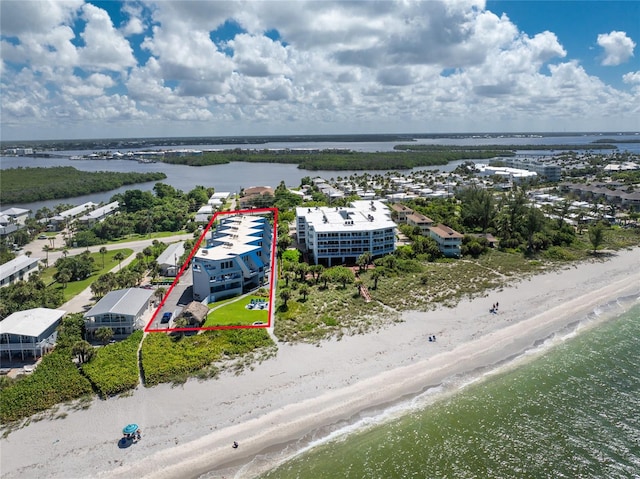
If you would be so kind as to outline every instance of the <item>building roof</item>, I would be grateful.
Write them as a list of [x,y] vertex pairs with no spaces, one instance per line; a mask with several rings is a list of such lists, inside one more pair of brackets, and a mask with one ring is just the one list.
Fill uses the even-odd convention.
[[259,245],[251,244],[262,237],[266,228],[271,228],[270,224],[266,223],[263,216],[240,215],[223,219],[217,229],[211,232],[211,241],[215,244],[212,246],[207,246],[198,250],[195,257],[204,259],[219,260],[229,259],[239,255],[245,254],[262,249]]
[[62,220],[75,217],[83,213],[88,210],[95,208],[97,204],[92,202],[88,202],[81,205],[79,205],[64,211],[53,217],[57,220]]
[[405,205],[399,203],[395,203],[391,205],[391,207],[394,211],[399,212],[411,213],[414,211],[413,210]]
[[66,313],[66,311],[46,308],[37,308],[16,312],[12,314],[0,322],[0,334],[8,334],[37,337],[45,331],[52,325],[60,320]]
[[0,214],[2,214],[8,216],[19,216],[30,213],[28,209],[13,207],[8,209],[1,212]]
[[21,255],[8,262],[0,265],[0,280],[4,279],[26,267],[34,266],[41,259],[34,257],[29,257],[26,255]]
[[417,224],[433,224],[434,222],[432,219],[422,214],[415,212],[413,212],[407,216],[407,220],[411,220],[413,222]]
[[156,261],[160,265],[166,264],[173,265],[181,258],[184,253],[184,242],[178,242],[169,245],[158,257]]
[[119,201],[115,201],[108,204],[98,208],[88,213],[80,218],[81,221],[86,221],[94,219],[99,219],[103,216],[108,214],[118,209],[119,207]]
[[439,237],[444,238],[450,237],[451,238],[463,238],[462,234],[443,224],[437,224],[439,225],[432,226],[428,229],[438,235]]
[[387,228],[396,228],[396,224],[390,219],[390,213],[388,208],[384,203],[375,200],[371,201],[361,201],[353,201],[350,207],[320,207],[314,208],[300,207],[296,208],[296,213],[298,217],[304,217],[306,222],[314,227],[316,232],[362,231],[372,231]]
[[153,293],[151,290],[139,288],[129,288],[110,292],[105,296],[92,308],[83,316],[87,318],[109,313],[123,314],[128,315],[135,315],[150,299]]

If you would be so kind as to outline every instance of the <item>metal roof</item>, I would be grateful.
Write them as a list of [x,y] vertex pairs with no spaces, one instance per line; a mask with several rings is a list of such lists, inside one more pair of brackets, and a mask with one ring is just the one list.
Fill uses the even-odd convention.
[[52,325],[60,320],[66,313],[66,311],[46,308],[37,308],[16,312],[12,314],[0,322],[0,334],[7,334],[37,337],[45,331]]
[[152,296],[153,291],[147,289],[137,288],[127,288],[129,289],[118,290],[110,292],[105,296],[92,308],[83,316],[87,318],[110,313],[128,315],[135,315],[142,309]]
[[22,270],[26,267],[30,268],[35,266],[41,258],[34,257],[30,257],[26,255],[20,255],[8,262],[0,265],[0,280],[4,279],[17,272]]

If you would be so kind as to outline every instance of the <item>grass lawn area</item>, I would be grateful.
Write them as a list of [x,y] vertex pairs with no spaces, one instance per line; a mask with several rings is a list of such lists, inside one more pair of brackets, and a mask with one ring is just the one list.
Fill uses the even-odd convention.
[[169,237],[177,235],[188,234],[188,232],[184,230],[173,232],[158,232],[146,234],[134,234],[128,235],[124,238],[112,241],[110,241],[104,244],[118,244],[141,240],[158,239]]
[[[99,253],[91,253],[91,257],[95,259],[95,264],[99,269],[95,271],[91,276],[81,281],[77,281],[68,283],[66,288],[63,289],[64,301],[68,301],[72,298],[91,285],[98,277],[119,265],[117,261],[112,258],[116,253],[121,252],[125,255],[125,258],[130,256],[134,251],[125,247],[124,249],[110,250],[105,256],[105,267],[102,269],[102,255]],[[54,266],[44,269],[42,276],[43,281],[52,288],[62,288],[62,285],[56,283],[53,277],[57,270]]]
[[[258,296],[247,296],[237,301],[224,301],[222,306],[218,309],[211,311],[210,312],[204,326],[207,327],[227,325],[250,325],[258,320],[268,324],[268,309],[260,310],[249,310],[245,307],[252,300],[265,299]],[[220,306],[221,301],[213,304]]]

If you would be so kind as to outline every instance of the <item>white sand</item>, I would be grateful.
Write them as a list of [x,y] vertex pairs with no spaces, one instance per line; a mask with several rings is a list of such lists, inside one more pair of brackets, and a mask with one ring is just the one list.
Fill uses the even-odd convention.
[[[70,411],[65,419],[36,421],[0,440],[0,469],[3,478],[26,477],[137,477],[172,478],[195,477],[207,471],[218,471],[210,476],[251,477],[272,462],[286,456],[305,441],[321,435],[334,425],[358,418],[360,414],[423,391],[454,376],[499,363],[518,354],[584,316],[596,307],[620,296],[640,293],[640,249],[621,252],[607,261],[586,263],[566,270],[538,276],[475,301],[464,301],[455,308],[403,314],[405,321],[374,333],[323,343],[321,347],[309,345],[279,345],[278,356],[239,376],[225,375],[219,379],[203,382],[192,380],[179,387],[164,385],[149,389],[140,388],[128,397],[94,401],[88,410]],[[117,447],[122,426],[135,421],[143,427],[143,441],[124,450]],[[498,316],[488,312],[495,301],[501,303]],[[437,343],[427,342],[432,333],[437,335]],[[241,444],[237,450],[230,447],[235,439]]]

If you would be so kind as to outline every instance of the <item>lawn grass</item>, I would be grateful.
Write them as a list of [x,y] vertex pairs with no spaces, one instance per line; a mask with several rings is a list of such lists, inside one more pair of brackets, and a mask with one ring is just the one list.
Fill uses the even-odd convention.
[[188,234],[189,232],[185,230],[171,232],[169,231],[157,232],[146,234],[131,234],[117,240],[110,241],[104,244],[119,244],[142,240],[146,240],[159,239],[173,236],[178,235]]
[[99,268],[87,278],[81,281],[69,282],[66,288],[62,288],[62,285],[56,283],[53,277],[57,270],[54,265],[43,270],[41,277],[48,287],[62,289],[64,297],[64,301],[67,302],[89,286],[100,276],[108,272],[120,263],[113,259],[114,255],[121,251],[125,256],[125,258],[130,256],[134,251],[127,248],[122,249],[110,250],[105,256],[105,267],[102,269],[102,255],[99,253],[91,253],[91,257],[95,259],[95,265]]
[[256,321],[260,321],[267,325],[268,321],[268,309],[260,310],[250,310],[245,307],[252,300],[265,299],[258,296],[250,295],[252,296],[246,296],[240,299],[234,298],[230,300],[225,300],[222,305],[218,302],[212,304],[217,305],[219,308],[210,311],[204,325],[206,327],[234,325],[250,325]]

